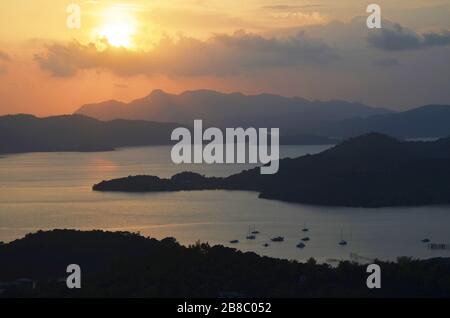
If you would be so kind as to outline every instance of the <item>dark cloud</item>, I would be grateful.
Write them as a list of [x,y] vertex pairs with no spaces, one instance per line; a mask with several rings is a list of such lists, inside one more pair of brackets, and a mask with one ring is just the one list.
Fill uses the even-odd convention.
[[205,41],[182,36],[176,39],[164,38],[149,52],[127,50],[106,45],[106,49],[99,51],[94,44],[84,45],[77,42],[73,42],[67,45],[57,44],[48,45],[42,53],[35,55],[35,60],[43,70],[50,72],[54,76],[63,77],[74,76],[79,70],[90,69],[106,69],[120,75],[157,74],[188,76],[237,74],[254,70],[263,70],[269,68],[290,67],[299,65],[324,64],[335,61],[338,57],[334,50],[323,42],[308,37],[303,33],[283,38],[266,38],[259,35],[239,31],[231,35],[219,34]]
[[436,46],[441,46],[450,45],[450,31],[446,30],[439,33],[431,33],[419,34],[409,29],[403,27],[399,24],[393,24],[392,26],[381,28],[383,29],[372,30],[367,39],[370,45],[382,50],[393,51],[409,50],[426,48]]
[[446,30],[447,31],[443,31],[439,34],[435,33],[427,33],[423,34],[424,43],[428,46],[440,46],[449,45],[450,43],[450,31]]

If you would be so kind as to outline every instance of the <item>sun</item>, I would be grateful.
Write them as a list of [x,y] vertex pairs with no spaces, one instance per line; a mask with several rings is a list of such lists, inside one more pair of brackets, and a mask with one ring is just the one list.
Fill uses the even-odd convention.
[[114,23],[105,25],[98,31],[98,35],[102,38],[106,39],[110,45],[117,47],[124,47],[128,48],[133,45],[132,38],[134,33],[134,29],[128,24],[124,23]]
[[110,45],[117,47],[122,47],[129,48],[134,47],[133,38],[136,33],[136,19],[126,8],[113,6],[102,13],[102,23],[98,29],[94,33],[96,38],[106,39]]

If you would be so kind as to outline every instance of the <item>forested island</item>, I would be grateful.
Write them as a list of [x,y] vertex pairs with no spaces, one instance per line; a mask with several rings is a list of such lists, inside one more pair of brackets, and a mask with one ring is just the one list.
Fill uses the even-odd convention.
[[[158,240],[127,232],[80,231],[72,230],[55,230],[30,234],[23,238],[0,246],[0,297],[212,297],[407,297],[450,297],[450,258],[441,258],[418,260],[402,257],[395,262],[376,262],[382,267],[382,289],[368,289],[366,285],[367,276],[365,265],[344,261],[335,267],[325,264],[318,264],[312,259],[305,263],[266,257],[250,252],[242,252],[222,246],[213,246],[200,242],[188,247],[182,246],[173,238]],[[66,285],[66,269],[69,264],[77,264],[81,267],[82,289],[68,289]]]
[[382,134],[371,133],[343,141],[332,148],[315,155],[308,155],[293,159],[289,158],[280,160],[279,172],[273,175],[261,175],[259,167],[226,177],[207,177],[191,172],[184,172],[176,175],[169,179],[164,179],[153,176],[132,176],[100,182],[92,187],[94,191],[156,192],[163,191],[215,190],[220,189],[257,191],[262,198],[321,205],[371,207],[400,206],[415,206],[437,204],[450,204],[450,137],[431,142],[413,142],[401,141]]

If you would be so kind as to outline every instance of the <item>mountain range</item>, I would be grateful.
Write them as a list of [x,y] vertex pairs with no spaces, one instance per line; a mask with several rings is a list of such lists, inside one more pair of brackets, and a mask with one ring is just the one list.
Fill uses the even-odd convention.
[[166,93],[161,90],[155,90],[150,94],[143,98],[127,103],[113,101],[84,105],[74,113],[92,117],[103,120],[110,120],[118,118],[148,120],[162,122],[177,122],[187,125],[191,125],[195,119],[202,119],[205,125],[222,128],[231,127],[273,127],[280,128],[280,133],[285,136],[310,134],[315,135],[342,138],[357,136],[365,133],[374,132],[386,134],[399,138],[445,137],[450,136],[450,105],[428,105],[400,112],[396,112],[383,108],[375,108],[360,103],[341,101],[311,101],[298,97],[285,97],[271,94],[249,95],[238,93],[226,94],[208,90],[188,91],[178,95]]
[[341,101],[311,101],[298,97],[285,97],[271,94],[249,95],[238,93],[225,94],[209,90],[188,91],[178,95],[166,93],[161,90],[155,90],[144,98],[134,100],[128,104],[116,101],[108,101],[96,104],[84,105],[74,113],[92,117],[103,120],[121,119],[135,119],[165,122],[176,122],[191,126],[195,119],[202,119],[206,126],[222,128],[233,127],[280,127],[282,135],[291,135],[309,133],[314,129],[338,121],[355,117],[366,117],[372,115],[386,114],[392,112],[386,109],[369,107],[360,103]]
[[291,98],[267,94],[249,96],[238,93],[226,94],[206,90],[185,92],[179,95],[168,94],[160,90],[155,90],[149,96],[126,104],[115,101],[82,106],[74,115],[68,115],[39,118],[32,115],[9,115],[0,117],[0,153],[9,153],[43,151],[94,151],[111,150],[118,147],[171,144],[170,136],[173,129],[180,126],[191,127],[194,119],[203,119],[204,126],[227,127],[280,127],[280,144],[335,144],[338,140],[373,132],[383,133],[400,139],[450,136],[450,105],[429,105],[401,112],[395,112],[380,108],[373,108],[362,104],[339,101],[313,102],[297,97]]
[[375,115],[364,118],[351,118],[336,122],[318,130],[323,134],[327,135],[343,137],[349,137],[371,132],[378,132],[401,138],[415,138],[419,137],[424,138],[445,137],[450,136],[450,105],[428,105],[401,112]]

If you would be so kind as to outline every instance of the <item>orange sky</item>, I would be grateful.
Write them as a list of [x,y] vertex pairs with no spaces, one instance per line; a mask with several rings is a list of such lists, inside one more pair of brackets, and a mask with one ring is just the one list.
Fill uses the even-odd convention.
[[[338,99],[357,100],[378,106],[405,107],[427,102],[450,102],[450,96],[423,85],[436,79],[437,88],[446,84],[431,74],[424,81],[410,82],[409,68],[389,67],[399,64],[421,69],[423,62],[430,58],[442,64],[448,51],[445,30],[450,29],[450,4],[444,0],[420,1],[416,0],[378,1],[389,21],[400,24],[418,36],[419,41],[412,54],[406,55],[403,50],[374,49],[366,42],[367,34],[362,18],[359,23],[354,17],[366,16],[365,8],[370,1],[350,0],[275,1],[271,0],[228,1],[206,0],[158,0],[112,1],[17,0],[0,2],[0,114],[15,113],[31,113],[39,115],[71,113],[82,104],[112,99],[127,101],[147,95],[153,89],[159,88],[172,92],[204,88],[228,92],[237,91],[248,93],[268,92],[314,99]],[[81,7],[81,28],[77,30],[66,28],[67,6],[72,2]],[[420,41],[426,32],[437,32],[443,44],[427,46]],[[376,87],[379,83],[386,86],[382,91],[394,94],[388,97],[370,91],[369,87]],[[362,62],[355,65],[355,57],[349,58],[353,63],[346,64],[346,57],[357,52]],[[412,86],[416,87],[417,96],[404,97]],[[435,69],[443,69],[437,63]],[[361,78],[368,79],[361,84]],[[351,75],[347,70],[351,66]]]

